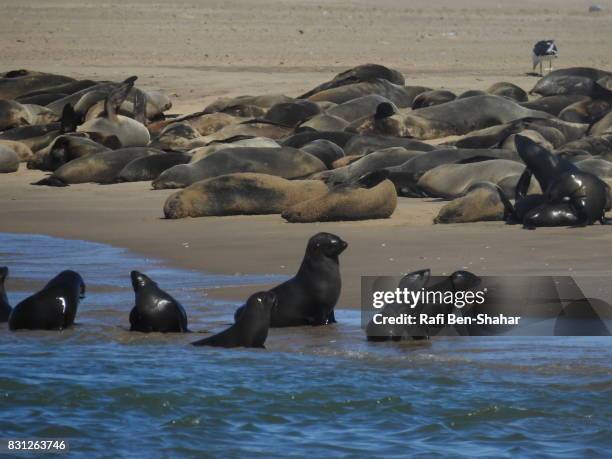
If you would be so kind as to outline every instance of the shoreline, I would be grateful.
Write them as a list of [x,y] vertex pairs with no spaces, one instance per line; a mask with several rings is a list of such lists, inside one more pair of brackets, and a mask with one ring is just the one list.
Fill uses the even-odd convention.
[[[27,170],[23,164],[17,173],[4,175],[0,184],[0,201],[3,206],[0,232],[44,234],[50,236],[99,242],[127,249],[141,255],[158,258],[171,266],[217,274],[277,274],[293,276],[300,264],[308,238],[320,231],[336,233],[350,244],[340,258],[343,286],[338,308],[357,308],[360,304],[360,277],[367,275],[395,275],[430,267],[435,274],[442,274],[465,268],[481,275],[541,275],[612,276],[612,267],[604,249],[612,240],[612,235],[606,226],[596,225],[585,228],[541,228],[531,231],[499,222],[441,225],[433,225],[432,220],[444,202],[430,199],[399,198],[397,209],[390,219],[365,221],[295,224],[287,223],[278,215],[211,217],[165,220],[162,214],[163,201],[175,190],[151,190],[148,182],[107,185],[83,184],[60,188],[34,186],[29,183],[42,178],[44,172]],[[209,296],[241,301],[254,290],[250,287],[208,289]]]

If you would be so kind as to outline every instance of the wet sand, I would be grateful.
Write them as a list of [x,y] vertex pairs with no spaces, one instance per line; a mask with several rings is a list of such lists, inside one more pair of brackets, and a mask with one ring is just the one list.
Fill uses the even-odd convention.
[[[408,83],[452,90],[485,89],[494,82],[508,80],[530,90],[537,78],[529,77],[531,47],[537,39],[556,38],[561,54],[556,66],[593,66],[612,68],[612,60],[605,45],[612,34],[612,1],[599,1],[605,10],[596,14],[587,13],[589,3],[560,0],[493,2],[485,0],[431,0],[366,2],[267,0],[259,2],[227,1],[153,3],[146,1],[27,1],[6,0],[0,18],[0,40],[3,45],[2,70],[29,68],[99,79],[120,79],[135,73],[142,87],[167,91],[174,101],[173,114],[198,110],[219,96],[279,92],[295,96],[351,66],[366,62],[382,63],[402,70]],[[148,183],[112,185],[76,185],[64,189],[30,186],[44,174],[22,168],[18,173],[0,176],[0,231],[35,233],[105,242],[168,261],[177,266],[222,273],[293,273],[297,269],[308,237],[319,231],[336,232],[351,244],[341,259],[344,286],[340,306],[357,307],[361,274],[396,274],[426,267],[440,273],[466,268],[480,274],[545,274],[612,275],[608,254],[612,236],[609,229],[598,225],[584,229],[540,229],[528,232],[499,222],[456,225],[432,225],[432,220],[443,203],[419,199],[401,199],[391,220],[316,224],[288,224],[278,216],[247,216],[163,221],[161,206],[172,190],[150,191]],[[209,294],[243,300],[251,289],[233,288]]]
[[[277,215],[255,216],[211,217],[165,221],[162,211],[163,203],[172,190],[151,191],[148,183],[105,185],[84,184],[61,188],[31,186],[45,174],[22,167],[18,173],[3,176],[0,183],[1,232],[39,233],[59,237],[97,241],[131,249],[138,253],[168,260],[172,265],[223,274],[293,274],[298,267],[308,238],[319,231],[335,232],[351,244],[341,258],[343,292],[340,301],[341,307],[358,307],[360,299],[360,275],[393,275],[427,267],[438,273],[449,273],[458,269],[468,269],[478,274],[543,274],[589,276],[612,276],[609,253],[612,236],[609,227],[597,225],[586,228],[545,228],[529,231],[500,222],[442,225],[433,225],[432,220],[443,203],[435,200],[400,198],[398,208],[390,219],[353,222],[290,224]],[[208,292],[213,296],[242,299],[252,292],[252,288],[242,287]],[[58,254],[58,266],[63,255]]]

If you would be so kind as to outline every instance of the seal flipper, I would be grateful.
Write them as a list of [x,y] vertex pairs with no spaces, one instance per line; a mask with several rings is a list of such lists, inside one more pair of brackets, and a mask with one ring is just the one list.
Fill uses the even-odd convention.
[[56,177],[52,175],[49,176],[44,178],[37,182],[30,183],[33,185],[43,186],[66,187],[70,185],[68,184],[57,177]]
[[60,133],[66,133],[75,132],[78,126],[82,121],[76,112],[71,104],[66,104],[63,109],[60,121]]
[[384,169],[370,172],[361,176],[356,180],[352,184],[358,187],[363,188],[369,189],[373,188],[388,178],[390,174],[388,170]]
[[134,83],[138,77],[136,75],[128,78],[109,94],[105,101],[104,106],[107,118],[112,121],[117,121],[117,114],[121,105],[128,96],[134,85]]
[[133,90],[134,96],[134,119],[144,125],[145,125],[147,120],[146,113],[147,100],[145,95],[142,91],[138,90]]

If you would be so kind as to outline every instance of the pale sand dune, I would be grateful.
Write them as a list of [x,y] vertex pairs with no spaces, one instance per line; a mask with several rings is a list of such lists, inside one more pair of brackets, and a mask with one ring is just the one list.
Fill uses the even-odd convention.
[[[605,9],[596,15],[587,13],[590,2],[573,0],[515,1],[460,0],[368,1],[181,1],[171,2],[129,1],[65,1],[3,0],[0,18],[1,69],[30,68],[86,77],[117,79],[136,73],[142,86],[170,92],[177,112],[195,111],[219,96],[279,92],[294,96],[351,66],[366,62],[382,63],[403,70],[409,83],[456,90],[483,89],[495,81],[509,80],[529,90],[537,79],[524,75],[530,68],[531,45],[540,38],[556,38],[562,56],[555,65],[612,67],[608,41],[612,36],[612,1],[598,1]],[[294,273],[301,259],[307,238],[318,231],[336,232],[351,244],[341,260],[344,285],[341,306],[358,306],[361,274],[395,274],[430,266],[437,274],[463,268],[482,274],[547,274],[610,275],[609,249],[612,239],[610,228],[597,225],[584,229],[542,229],[526,231],[499,223],[431,225],[442,203],[402,198],[397,211],[390,220],[347,223],[288,224],[278,216],[206,218],[162,221],[162,204],[171,191],[150,191],[147,183],[105,186],[85,185],[57,188],[31,186],[43,173],[22,169],[18,173],[0,176],[0,231],[29,232],[106,242],[165,259],[179,266],[224,273]],[[245,288],[210,293],[240,299],[249,294]]]

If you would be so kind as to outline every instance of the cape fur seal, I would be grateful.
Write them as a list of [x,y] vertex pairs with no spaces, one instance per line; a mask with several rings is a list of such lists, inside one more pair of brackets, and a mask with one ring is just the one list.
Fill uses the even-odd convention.
[[267,214],[279,214],[293,205],[304,200],[323,195],[328,192],[328,188],[323,182],[316,180],[289,180],[279,177],[266,174],[250,173],[235,173],[211,178],[196,182],[190,186],[169,196],[164,205],[164,214],[166,218],[173,219],[192,217],[236,215]]
[[501,195],[504,192],[494,183],[481,181],[473,184],[464,195],[459,197],[444,205],[434,219],[434,224],[463,223],[485,221],[503,221],[505,208]]
[[272,308],[277,306],[277,302],[276,295],[271,291],[267,292],[258,292],[250,296],[245,305],[241,307],[242,312],[239,318],[227,329],[221,332],[193,343],[194,346],[208,346],[230,348],[240,347],[259,348],[265,348],[265,343],[270,325],[270,317]]
[[10,100],[25,94],[44,88],[50,88],[62,84],[73,82],[75,80],[67,76],[31,71],[22,69],[10,71],[0,75],[0,99]]
[[162,151],[145,147],[133,147],[114,150],[105,151],[75,159],[63,165],[56,170],[49,176],[35,183],[36,185],[59,186],[66,186],[70,184],[91,183],[109,184],[114,182],[117,176],[126,165],[132,161],[141,157],[162,154]]
[[356,128],[357,132],[364,134],[369,133],[375,133],[401,137],[414,137],[418,139],[431,139],[455,135],[462,135],[477,130],[527,117],[540,118],[551,118],[552,116],[544,112],[539,112],[522,107],[514,101],[504,97],[491,95],[485,95],[454,100],[443,104],[411,111],[403,110],[397,112],[387,104],[380,104],[376,114]]
[[64,106],[60,120],[61,121],[42,125],[26,126],[11,129],[0,133],[0,140],[18,141],[26,145],[33,153],[49,145],[57,136],[67,133],[74,132],[78,126],[79,120],[71,105]]
[[0,322],[7,322],[12,309],[9,303],[5,288],[5,283],[7,276],[8,278],[9,271],[8,267],[0,267]]
[[[584,226],[599,221],[603,224],[608,223],[604,213],[610,209],[610,197],[608,185],[593,174],[581,171],[576,165],[558,155],[554,155],[526,137],[517,136],[515,140],[517,150],[527,167],[516,187],[516,201],[514,206],[505,201],[507,220],[521,222],[527,228],[531,229],[542,226]],[[541,195],[527,195],[527,190],[533,173],[545,194]]]
[[2,131],[18,127],[52,123],[58,121],[59,116],[50,110],[40,105],[26,104],[22,104],[13,100],[0,100],[0,131]]
[[12,150],[18,155],[20,162],[25,162],[29,160],[33,157],[33,152],[28,146],[21,142],[8,140],[0,140],[0,146],[5,146]]
[[330,141],[323,139],[318,139],[307,144],[300,148],[303,151],[313,155],[318,158],[324,163],[326,167],[331,168],[335,161],[345,156],[342,148]]
[[150,140],[150,136],[149,132],[143,123],[145,118],[146,100],[141,93],[135,93],[139,96],[135,103],[135,112],[139,114],[138,119],[134,119],[118,114],[120,106],[123,103],[133,87],[136,77],[131,77],[118,87],[106,97],[104,106],[105,110],[105,116],[100,118],[95,118],[88,121],[78,127],[76,131],[89,133],[95,139],[113,136],[117,137],[124,148],[131,147],[146,146]]
[[46,147],[38,151],[27,163],[27,169],[36,169],[44,171],[54,171],[63,165],[75,159],[110,150],[107,146],[102,145],[82,135],[72,133],[58,136]]
[[413,110],[442,104],[453,100],[458,97],[452,92],[447,90],[432,90],[421,93],[413,99],[412,108]]
[[602,78],[612,76],[611,73],[599,69],[584,67],[575,67],[556,70],[541,78],[529,93],[545,96],[562,95],[568,94],[592,96],[592,95],[598,95],[597,86],[605,91],[604,87],[599,86],[596,82]]
[[20,161],[19,157],[15,151],[7,146],[0,144],[0,174],[5,173],[11,173],[16,172],[19,168]]
[[489,87],[486,91],[488,94],[506,97],[514,100],[517,102],[528,102],[528,96],[526,92],[521,88],[511,83],[507,82],[498,82]]
[[359,82],[370,81],[374,79],[382,79],[401,86],[405,84],[404,76],[398,71],[381,65],[373,64],[363,64],[344,71],[338,74],[331,80],[321,84],[300,96],[299,99],[305,99],[323,91]]
[[187,154],[176,152],[161,153],[145,156],[135,159],[127,164],[117,175],[115,181],[118,182],[127,182],[148,181],[156,179],[162,172],[176,165],[188,163],[192,156]]
[[421,151],[408,150],[404,148],[393,147],[370,153],[353,162],[346,166],[338,167],[334,169],[320,172],[312,176],[313,179],[320,179],[329,184],[339,184],[349,182],[363,176],[368,173],[394,166],[403,164],[412,158],[426,153]]
[[459,161],[475,161],[487,159],[497,159],[520,160],[518,154],[512,151],[496,149],[466,149],[462,148],[456,149],[449,148],[432,151],[412,158],[400,165],[387,168],[389,172],[389,179],[393,181],[400,196],[418,197],[423,195],[417,189],[416,185],[419,180],[424,174],[433,169],[444,164],[455,163]]
[[230,148],[219,151],[205,157],[196,163],[177,165],[163,172],[152,184],[154,189],[178,188],[186,187],[198,181],[221,175],[225,175],[237,172],[254,172],[280,176],[284,178],[296,178],[305,177],[322,170],[326,169],[325,165],[316,157],[300,150],[288,147],[280,148]]
[[[348,244],[336,235],[322,232],[310,237],[302,263],[295,277],[270,290],[276,295],[277,303],[272,307],[270,327],[282,327],[306,325],[324,325],[335,322],[333,310],[341,292],[341,281],[338,257],[347,248]],[[235,312],[235,322],[239,321],[244,310],[243,306]]]
[[61,330],[71,326],[74,322],[80,300],[85,297],[85,283],[79,274],[73,271],[68,270],[62,272],[48,282],[42,290],[25,299],[15,306],[9,317],[8,324],[10,330],[26,329]]
[[173,332],[189,332],[186,313],[182,305],[171,296],[160,288],[157,283],[144,274],[137,271],[132,271],[130,275],[132,284],[135,294],[135,305],[131,310],[129,318],[131,326],[129,331],[150,332],[160,332],[164,333]]
[[292,223],[363,220],[389,218],[395,210],[397,205],[397,195],[394,184],[387,179],[388,171],[377,171],[363,176],[357,180],[346,183],[331,185],[328,192],[321,196],[314,197],[300,202],[288,208],[282,212],[282,217]]
[[427,196],[448,199],[453,199],[462,196],[471,186],[480,181],[487,181],[498,185],[505,179],[512,177],[518,178],[526,168],[523,163],[502,159],[491,160],[464,164],[447,164],[441,165],[425,173],[418,181],[416,187]]

